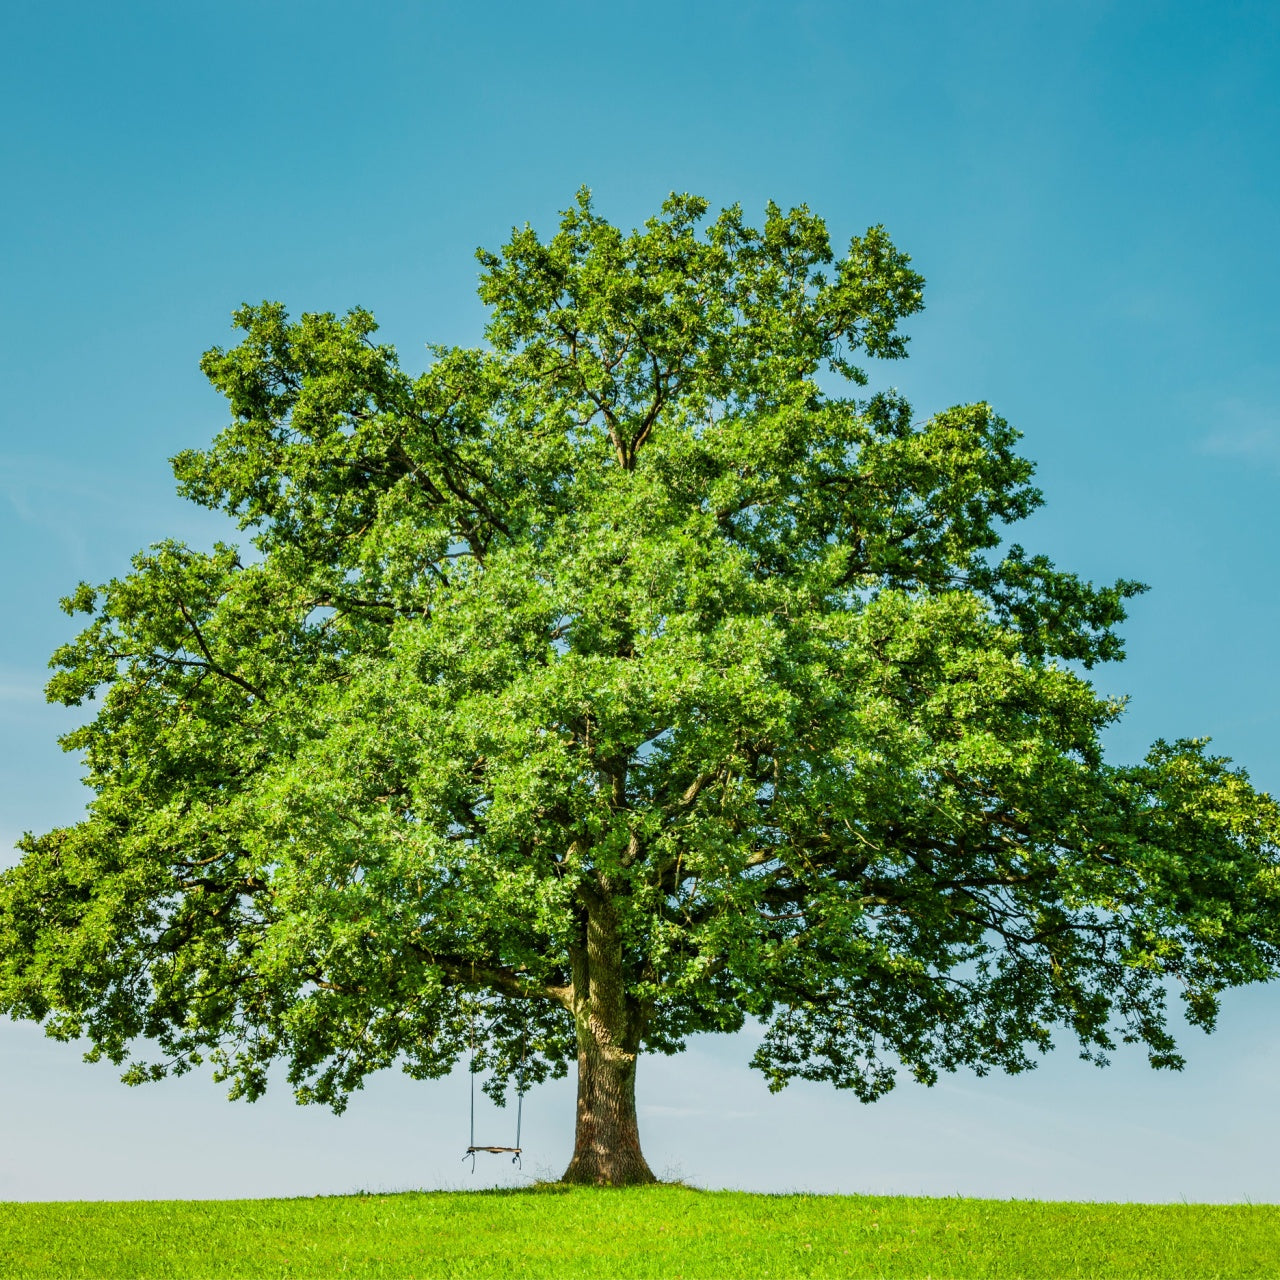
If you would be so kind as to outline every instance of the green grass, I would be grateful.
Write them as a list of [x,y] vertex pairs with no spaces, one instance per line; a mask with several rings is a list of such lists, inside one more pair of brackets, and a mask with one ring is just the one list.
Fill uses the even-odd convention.
[[404,1277],[655,1278],[770,1277],[1130,1277],[1280,1277],[1280,1207],[1099,1204],[700,1192],[675,1185],[618,1192],[546,1187],[514,1192],[417,1193],[255,1201],[0,1204],[0,1277],[129,1277]]

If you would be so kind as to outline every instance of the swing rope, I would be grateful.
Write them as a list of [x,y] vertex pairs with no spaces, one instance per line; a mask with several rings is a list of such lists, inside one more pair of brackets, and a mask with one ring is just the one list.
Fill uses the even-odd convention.
[[517,1074],[517,1118],[515,1146],[477,1145],[475,1139],[475,1012],[473,1007],[470,1018],[470,1142],[462,1161],[471,1158],[471,1172],[475,1174],[475,1158],[477,1153],[500,1154],[511,1154],[513,1164],[522,1169],[522,1156],[521,1138],[523,1094],[525,1090],[525,1067],[527,1052],[527,1015],[522,1033],[520,1068]]

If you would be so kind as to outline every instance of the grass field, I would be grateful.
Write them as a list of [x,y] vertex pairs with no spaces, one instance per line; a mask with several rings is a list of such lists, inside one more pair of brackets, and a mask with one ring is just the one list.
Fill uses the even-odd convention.
[[1280,1277],[1280,1206],[1131,1205],[700,1192],[676,1185],[616,1192],[547,1187],[515,1192],[414,1193],[284,1200],[0,1204],[0,1277],[74,1277],[148,1279],[152,1277],[547,1277],[654,1277],[660,1280],[756,1277],[1133,1277]]

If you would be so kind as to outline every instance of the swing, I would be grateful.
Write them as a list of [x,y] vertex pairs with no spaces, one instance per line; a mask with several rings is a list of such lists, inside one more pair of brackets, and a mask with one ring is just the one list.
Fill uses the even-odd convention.
[[470,1032],[470,1143],[462,1159],[471,1159],[471,1173],[475,1173],[475,1158],[477,1153],[498,1154],[512,1154],[512,1164],[522,1169],[521,1131],[523,1094],[525,1090],[524,1079],[525,1058],[527,1045],[527,1025],[522,1035],[522,1043],[520,1069],[517,1075],[517,1118],[515,1146],[484,1145],[475,1143],[475,1015],[473,1010],[471,1017]]

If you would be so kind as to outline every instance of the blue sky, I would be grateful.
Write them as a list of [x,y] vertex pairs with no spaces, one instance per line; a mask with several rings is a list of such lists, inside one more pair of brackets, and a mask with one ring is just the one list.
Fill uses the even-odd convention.
[[[174,497],[166,458],[213,435],[224,414],[196,368],[203,349],[232,340],[228,314],[240,301],[279,297],[295,311],[370,307],[409,368],[422,364],[424,342],[475,342],[482,322],[473,252],[526,221],[546,230],[583,183],[613,220],[634,225],[675,188],[758,212],[766,199],[811,205],[841,239],[881,221],[929,280],[908,362],[876,370],[927,410],[985,398],[1022,429],[1049,503],[1018,536],[1078,572],[1150,582],[1127,628],[1130,659],[1096,674],[1101,688],[1133,695],[1129,715],[1110,740],[1116,759],[1134,758],[1157,736],[1210,735],[1267,789],[1280,791],[1280,686],[1273,657],[1280,612],[1280,323],[1274,301],[1280,291],[1280,8],[1268,3],[824,3],[304,3],[5,5],[0,15],[0,542],[8,608],[0,636],[0,850],[22,832],[74,820],[84,800],[75,762],[54,744],[69,715],[42,702],[45,660],[70,630],[55,601],[76,582],[122,572],[132,551],[163,536],[208,542],[223,526]],[[651,1163],[705,1185],[1097,1198],[1280,1199],[1280,1107],[1272,1087],[1280,1044],[1280,988],[1235,994],[1213,1038],[1192,1034],[1182,1075],[1153,1074],[1135,1053],[1101,1073],[1062,1051],[1021,1079],[953,1077],[932,1091],[908,1085],[874,1108],[815,1087],[771,1097],[745,1067],[750,1037],[699,1041],[684,1059],[641,1064],[642,1127]],[[0,1023],[0,1198],[267,1194],[464,1183],[466,1081],[375,1080],[341,1120],[294,1106],[283,1089],[250,1108],[197,1077],[132,1091],[29,1026]],[[571,1093],[549,1086],[529,1098],[527,1170],[558,1173],[571,1147]]]

